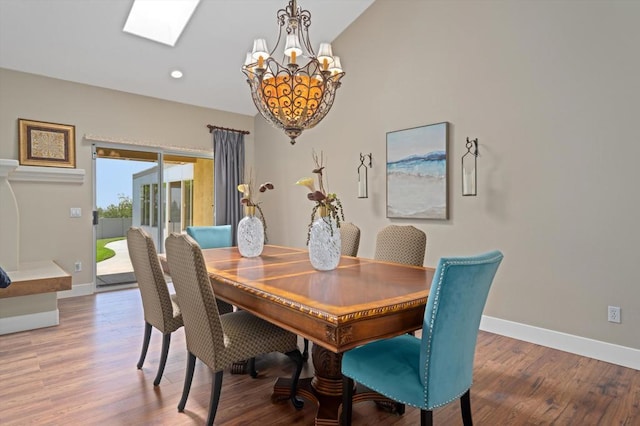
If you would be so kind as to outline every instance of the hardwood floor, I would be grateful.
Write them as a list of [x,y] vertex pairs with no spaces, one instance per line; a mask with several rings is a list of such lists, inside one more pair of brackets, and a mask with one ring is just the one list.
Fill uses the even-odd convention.
[[[163,380],[157,389],[152,384],[159,360],[161,336],[155,329],[143,370],[136,369],[144,328],[141,305],[137,288],[60,300],[60,326],[0,336],[0,425],[191,425],[204,423],[207,414],[212,374],[198,361],[190,396],[184,413],[178,413],[176,407],[181,394],[186,358],[183,328],[174,333]],[[629,369],[488,333],[480,332],[475,360],[474,383],[471,393],[473,418],[477,425],[640,425],[640,371]],[[309,401],[301,411],[296,411],[289,402],[273,404],[270,397],[273,384],[278,376],[290,374],[292,366],[284,355],[272,354],[257,360],[258,379],[225,372],[216,425],[313,425],[315,407]],[[408,407],[405,415],[399,416],[380,411],[371,403],[354,405],[354,424],[419,425],[419,410]],[[459,426],[461,419],[458,402],[434,411],[434,424]],[[303,378],[312,374],[310,363],[303,372]]]

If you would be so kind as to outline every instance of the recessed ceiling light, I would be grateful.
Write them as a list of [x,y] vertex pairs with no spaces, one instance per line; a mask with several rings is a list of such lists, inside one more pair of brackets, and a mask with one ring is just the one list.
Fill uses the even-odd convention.
[[124,27],[122,31],[171,46],[174,46],[192,15],[200,0],[134,0],[132,7]]
[[175,79],[179,79],[183,77],[183,75],[182,71],[176,69],[176,70],[171,71],[170,75]]

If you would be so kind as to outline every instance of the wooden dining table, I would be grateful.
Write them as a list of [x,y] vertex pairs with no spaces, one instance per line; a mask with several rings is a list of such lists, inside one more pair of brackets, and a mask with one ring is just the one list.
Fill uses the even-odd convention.
[[[300,380],[298,396],[318,403],[315,425],[339,425],[342,388],[341,361],[343,352],[371,341],[403,334],[421,328],[428,294],[434,272],[433,268],[409,266],[363,258],[343,256],[337,268],[331,271],[316,271],[310,263],[305,249],[266,245],[262,254],[254,258],[242,258],[235,247],[202,250],[213,288],[216,296],[270,322],[310,340],[313,344],[311,352],[314,369],[314,377]],[[289,397],[289,379],[280,378],[274,386],[274,399]]]

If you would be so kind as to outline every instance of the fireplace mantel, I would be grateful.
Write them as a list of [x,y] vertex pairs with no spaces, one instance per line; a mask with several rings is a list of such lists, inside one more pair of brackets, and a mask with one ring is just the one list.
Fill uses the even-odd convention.
[[85,171],[84,169],[50,167],[28,166],[18,166],[14,171],[10,173],[8,177],[10,181],[35,182],[75,183],[84,183]]
[[[72,276],[51,260],[24,263],[19,261],[19,239],[20,220],[19,209],[11,183],[15,181],[50,183],[84,183],[84,170],[27,166],[20,166],[18,160],[8,159],[0,159],[0,233],[2,240],[0,247],[0,264],[12,280],[12,284],[8,287],[0,290],[0,311],[6,314],[0,316],[0,335],[58,324],[57,292],[72,289]],[[35,313],[33,306],[39,306]]]

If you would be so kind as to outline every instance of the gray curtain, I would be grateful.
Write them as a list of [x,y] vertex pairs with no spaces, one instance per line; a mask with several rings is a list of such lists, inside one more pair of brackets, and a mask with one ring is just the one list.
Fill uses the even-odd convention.
[[232,233],[233,245],[237,245],[236,229],[238,223],[242,217],[241,195],[237,188],[244,181],[244,161],[245,157],[244,140],[244,135],[240,133],[215,129],[213,133],[214,161],[215,209],[215,225],[232,224]]

